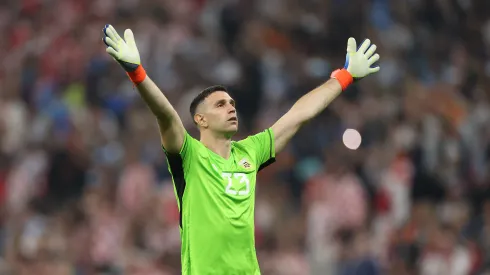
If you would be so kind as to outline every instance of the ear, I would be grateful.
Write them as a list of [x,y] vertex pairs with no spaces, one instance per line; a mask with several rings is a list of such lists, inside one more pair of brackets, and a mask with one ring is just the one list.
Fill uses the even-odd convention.
[[195,114],[194,119],[195,123],[200,127],[205,128],[209,127],[208,126],[207,120],[205,118],[202,114]]

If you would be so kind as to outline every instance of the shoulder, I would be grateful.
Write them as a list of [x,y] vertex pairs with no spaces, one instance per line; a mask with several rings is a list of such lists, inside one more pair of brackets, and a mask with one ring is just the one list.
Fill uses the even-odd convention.
[[167,152],[163,146],[162,144],[162,148],[167,156],[168,157],[174,158],[178,158],[179,157],[184,159],[192,157],[195,154],[202,150],[202,143],[193,137],[187,132],[185,132],[184,139],[184,141],[181,148],[179,153],[171,153]]
[[188,144],[190,146],[197,147],[201,144],[199,140],[198,140],[192,136],[187,132],[185,134],[185,138],[184,143]]
[[269,141],[273,139],[273,132],[271,128],[267,128],[267,129],[252,135],[250,135],[243,139],[235,142],[238,146],[244,146],[244,147],[257,145],[257,143],[269,142]]
[[232,143],[232,148],[235,153],[235,154],[242,155],[246,155],[253,151],[255,149],[249,145],[252,145],[250,144],[245,140],[247,139],[242,139],[244,140],[234,141]]

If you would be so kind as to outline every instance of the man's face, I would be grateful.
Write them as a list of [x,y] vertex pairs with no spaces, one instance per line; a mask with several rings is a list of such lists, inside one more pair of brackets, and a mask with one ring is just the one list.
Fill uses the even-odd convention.
[[238,131],[238,120],[235,105],[235,101],[225,92],[219,91],[213,93],[206,98],[198,110],[197,114],[203,116],[197,119],[202,119],[202,123],[201,127],[208,129],[219,134],[223,134],[231,137],[234,134]]

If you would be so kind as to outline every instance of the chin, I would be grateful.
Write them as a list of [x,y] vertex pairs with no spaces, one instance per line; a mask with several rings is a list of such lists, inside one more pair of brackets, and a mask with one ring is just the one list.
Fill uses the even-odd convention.
[[233,126],[229,127],[224,131],[227,135],[232,136],[238,132],[238,125],[231,125]]

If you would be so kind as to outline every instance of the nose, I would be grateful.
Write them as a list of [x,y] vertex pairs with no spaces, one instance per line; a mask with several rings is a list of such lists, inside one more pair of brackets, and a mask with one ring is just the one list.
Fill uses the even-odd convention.
[[232,114],[236,113],[236,108],[232,106],[231,107],[228,112],[230,114],[231,114],[234,113]]

